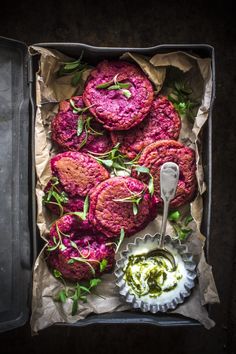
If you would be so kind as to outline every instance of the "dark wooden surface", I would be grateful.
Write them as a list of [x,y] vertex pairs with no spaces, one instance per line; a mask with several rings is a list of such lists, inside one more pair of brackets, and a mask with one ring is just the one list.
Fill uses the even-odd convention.
[[2,354],[17,353],[23,350],[28,353],[47,353],[51,352],[64,353],[123,353],[151,353],[153,348],[157,353],[190,354],[211,354],[236,353],[236,288],[235,273],[236,269],[235,248],[235,193],[234,189],[235,173],[235,127],[236,113],[234,107],[236,100],[235,87],[236,81],[235,60],[236,56],[234,15],[233,2],[223,1],[215,1],[213,5],[206,1],[128,1],[88,1],[54,1],[42,3],[34,1],[20,1],[16,4],[10,3],[1,6],[0,35],[21,40],[28,44],[53,41],[62,42],[81,42],[101,46],[127,46],[138,47],[172,43],[206,43],[214,46],[216,53],[216,98],[213,115],[213,204],[210,258],[222,304],[213,307],[212,318],[216,321],[216,325],[210,332],[202,328],[159,328],[147,326],[124,325],[98,326],[68,329],[61,327],[54,327],[44,330],[37,337],[31,337],[30,329],[28,324],[22,328],[0,335],[0,346]]

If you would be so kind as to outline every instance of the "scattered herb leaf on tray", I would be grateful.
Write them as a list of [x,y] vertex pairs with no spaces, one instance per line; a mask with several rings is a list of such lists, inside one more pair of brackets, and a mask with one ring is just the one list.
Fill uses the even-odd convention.
[[190,236],[193,230],[191,228],[187,227],[189,223],[193,220],[193,217],[190,215],[184,218],[184,220],[182,220],[180,212],[177,210],[169,213],[168,218],[168,219],[171,223],[172,226],[175,231],[176,235],[178,236],[179,240],[184,241],[186,240],[188,236]]
[[186,83],[180,82],[175,82],[174,85],[172,92],[169,94],[168,98],[173,104],[175,108],[179,113],[180,115],[184,115],[185,116],[193,123],[195,114],[194,109],[195,108],[200,104],[193,100],[192,101],[191,95],[193,91],[192,90]]
[[[54,276],[62,281],[64,286],[64,289],[60,290],[56,296],[54,300],[62,303],[66,303],[67,299],[71,299],[73,301],[72,304],[71,315],[73,316],[77,314],[79,306],[79,301],[86,302],[87,300],[87,295],[91,294],[91,290],[101,283],[101,279],[97,278],[92,278],[91,280],[84,282],[78,283],[78,282],[73,286],[68,286],[67,284],[61,275],[62,274],[55,269],[53,271]],[[57,275],[60,273],[60,276]]]
[[87,63],[83,63],[82,60],[82,56],[83,58],[84,51],[82,51],[80,56],[78,60],[67,62],[62,63],[62,64],[59,70],[58,75],[59,77],[74,73],[74,74],[71,80],[71,85],[75,87],[78,86],[79,83],[82,77],[83,72],[90,67],[89,66]]

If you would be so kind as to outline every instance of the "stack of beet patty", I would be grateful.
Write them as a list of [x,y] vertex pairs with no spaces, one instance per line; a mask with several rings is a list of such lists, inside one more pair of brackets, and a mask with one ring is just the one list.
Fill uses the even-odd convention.
[[[181,127],[181,120],[172,103],[165,96],[159,95],[155,97],[152,84],[138,66],[121,60],[115,61],[105,60],[97,65],[88,78],[82,96],[75,96],[60,103],[58,112],[51,122],[51,137],[61,152],[51,159],[51,170],[52,176],[45,189],[44,204],[51,212],[60,216],[52,226],[50,231],[47,261],[50,267],[59,270],[65,279],[76,281],[88,279],[102,272],[112,270],[117,240],[121,235],[130,236],[143,229],[156,217],[158,209],[162,207],[160,197],[159,178],[160,168],[163,163],[169,161],[176,162],[180,168],[180,178],[175,199],[172,202],[172,208],[178,207],[192,200],[196,190],[195,167],[195,152],[177,141]],[[126,174],[116,173],[120,169]]]

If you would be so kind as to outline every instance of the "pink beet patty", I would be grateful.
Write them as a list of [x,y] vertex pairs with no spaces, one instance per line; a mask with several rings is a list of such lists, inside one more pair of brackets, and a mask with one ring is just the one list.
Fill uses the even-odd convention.
[[90,231],[85,231],[80,229],[80,224],[76,216],[66,215],[55,222],[51,228],[49,238],[49,243],[47,251],[47,262],[50,267],[61,272],[63,278],[74,281],[86,280],[101,275],[100,267],[100,263],[106,258],[107,264],[104,271],[109,271],[113,266],[115,261],[114,256],[115,254],[113,245],[106,244],[106,237],[98,232],[94,233]]
[[[139,124],[146,116],[150,110],[153,99],[153,88],[151,83],[143,73],[140,68],[133,64],[123,61],[110,61],[104,60],[92,71],[85,87],[83,98],[86,106],[90,106],[90,112],[95,116],[98,121],[102,123],[105,128],[109,130],[127,130]],[[129,84],[125,92],[123,88],[119,89],[117,84]],[[110,82],[110,86],[105,88],[98,88],[99,85]],[[124,94],[128,92],[128,97]]]
[[[103,128],[101,124],[96,121],[89,111],[83,113],[77,112],[73,112],[74,109],[68,100],[60,102],[59,111],[52,121],[51,126],[52,133],[51,134],[52,139],[62,150],[79,151],[90,151],[98,153],[102,153],[108,151],[112,146],[109,134]],[[82,96],[76,96],[71,98],[76,108],[85,108],[82,98]],[[83,120],[83,130],[78,132],[78,125],[80,120]],[[87,123],[89,118],[89,126],[85,124]]]
[[77,196],[85,197],[91,189],[97,185],[104,180],[109,178],[109,174],[107,170],[102,166],[94,159],[88,155],[84,153],[76,152],[66,152],[58,154],[51,159],[51,165],[52,175],[58,177],[64,191],[72,197],[79,197]]
[[[138,180],[130,177],[113,177],[101,183],[95,188],[93,190],[90,195],[89,221],[98,230],[103,233],[108,237],[118,237],[122,228],[123,228],[127,237],[143,229],[150,221],[154,219],[157,213],[157,199],[154,195],[153,198],[149,193],[146,185]],[[119,199],[129,198],[134,196],[141,197],[138,207],[138,213],[134,215],[132,202],[119,201]]]
[[161,140],[171,139],[176,140],[178,139],[181,126],[181,120],[179,116],[172,103],[164,96],[159,96],[153,101],[151,109],[144,121],[140,124],[132,129],[127,131],[114,131],[111,136],[114,144],[120,143],[120,151],[127,156],[132,159],[141,151],[147,146],[156,141]]
[[[196,170],[195,151],[190,148],[185,146],[179,142],[172,140],[162,140],[147,146],[143,151],[138,161],[138,165],[148,167],[154,179],[154,183],[155,193],[158,198],[160,198],[160,167],[166,162],[175,162],[180,167],[180,176],[175,198],[171,201],[170,205],[173,209],[179,207],[192,200],[196,190],[196,179],[195,174]],[[141,173],[139,177],[134,170],[133,176],[138,178],[147,183],[147,175]]]

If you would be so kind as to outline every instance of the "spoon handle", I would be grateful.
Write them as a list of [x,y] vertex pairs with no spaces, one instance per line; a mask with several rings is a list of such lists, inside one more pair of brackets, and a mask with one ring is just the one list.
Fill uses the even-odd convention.
[[163,199],[164,205],[163,215],[161,227],[161,235],[159,243],[159,247],[162,248],[164,247],[164,240],[166,232],[166,227],[168,214],[169,206],[170,201],[175,197],[176,190],[179,179],[179,166],[176,164],[172,162],[166,162],[161,166],[160,175],[160,184],[161,198]]
[[164,248],[164,242],[166,231],[167,220],[169,207],[169,201],[164,200],[164,206],[162,222],[161,227],[161,233],[160,231],[161,237],[160,236],[159,246],[160,248]]

